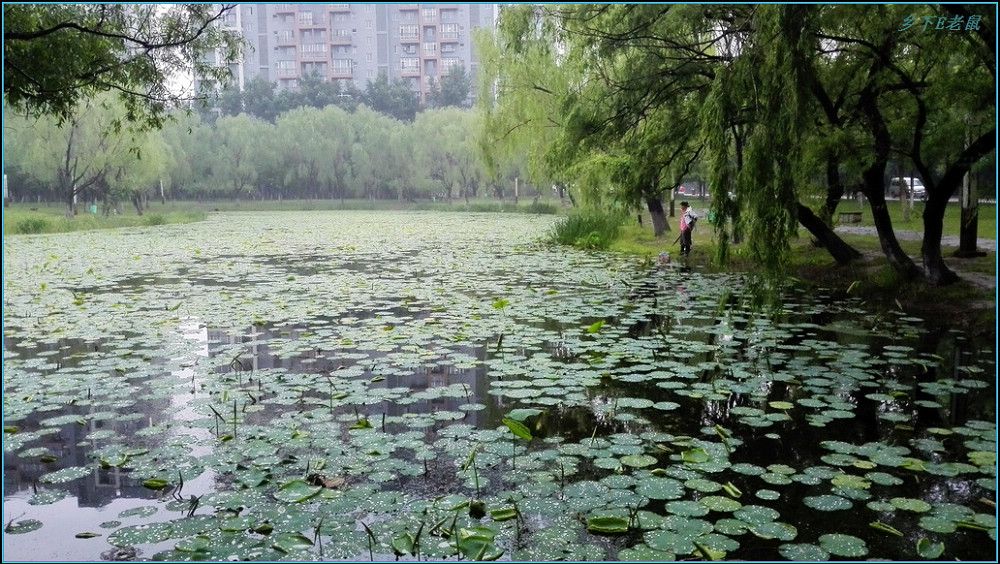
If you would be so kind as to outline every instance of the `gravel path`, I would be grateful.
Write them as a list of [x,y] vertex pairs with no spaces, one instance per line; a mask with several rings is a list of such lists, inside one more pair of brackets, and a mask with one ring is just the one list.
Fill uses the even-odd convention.
[[[835,228],[835,232],[858,235],[867,235],[876,236],[877,232],[874,227],[852,226],[844,226],[842,225]],[[997,243],[996,238],[979,238],[977,244],[979,250],[991,252],[996,252],[997,248]],[[897,238],[901,240],[921,240],[923,237],[923,233],[918,231],[913,231],[899,230],[895,232]],[[941,243],[943,247],[958,247],[960,240],[958,236],[943,236]]]

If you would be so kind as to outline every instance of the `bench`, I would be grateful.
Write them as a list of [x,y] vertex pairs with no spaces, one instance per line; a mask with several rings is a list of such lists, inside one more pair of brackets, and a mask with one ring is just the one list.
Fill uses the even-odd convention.
[[860,223],[862,219],[862,212],[839,212],[839,223]]

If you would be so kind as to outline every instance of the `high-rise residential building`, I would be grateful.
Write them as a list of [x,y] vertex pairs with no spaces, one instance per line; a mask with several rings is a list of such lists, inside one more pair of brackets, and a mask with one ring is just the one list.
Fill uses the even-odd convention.
[[249,81],[261,75],[276,84],[279,89],[296,88],[301,77],[314,73],[331,81],[352,83],[361,90],[381,73],[386,73],[390,80],[403,79],[409,82],[412,90],[424,100],[432,85],[448,74],[453,65],[462,65],[474,81],[479,66],[472,42],[472,30],[481,27],[494,28],[498,4],[462,3],[413,4],[405,3],[239,3],[228,15],[223,25],[239,30],[250,45],[241,62],[232,64],[233,77],[241,89]]

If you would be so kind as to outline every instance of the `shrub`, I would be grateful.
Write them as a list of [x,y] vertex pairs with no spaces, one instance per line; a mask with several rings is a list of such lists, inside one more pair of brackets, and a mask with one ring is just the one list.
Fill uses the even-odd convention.
[[168,222],[165,217],[159,214],[152,214],[146,216],[144,221],[145,225],[152,226],[164,225]]
[[20,220],[16,225],[16,232],[23,234],[36,234],[45,232],[49,230],[49,223],[45,219],[36,217],[31,217]]
[[589,249],[607,249],[618,236],[625,218],[617,214],[606,214],[595,212],[589,212],[583,214],[573,215],[555,225],[551,234],[551,238],[555,243]]

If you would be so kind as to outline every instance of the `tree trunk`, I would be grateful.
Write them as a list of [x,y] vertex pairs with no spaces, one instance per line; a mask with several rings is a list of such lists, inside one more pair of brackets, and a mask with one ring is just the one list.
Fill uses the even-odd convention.
[[960,279],[954,272],[950,270],[944,262],[941,251],[941,240],[943,233],[943,222],[944,208],[947,204],[947,199],[940,196],[940,191],[937,197],[932,198],[927,201],[923,215],[924,225],[924,234],[921,252],[924,267],[929,285],[936,286],[945,286],[956,282]]
[[954,256],[963,258],[981,256],[985,256],[984,252],[978,250],[978,217],[979,213],[977,183],[971,179],[971,175],[967,173],[964,178],[960,197],[961,213],[959,249],[955,252]]
[[665,232],[670,231],[670,228],[667,222],[663,206],[658,194],[657,196],[646,196],[647,209],[650,213],[655,237],[662,237]]
[[[821,213],[821,219],[827,226],[831,226],[833,221],[833,215],[844,193],[844,186],[839,173],[839,160],[834,156],[830,156],[826,163],[827,189],[826,198]],[[799,221],[806,225],[802,220],[802,212],[800,208],[799,215]],[[822,238],[818,237],[822,243]]]
[[142,196],[138,194],[136,194],[132,196],[132,202],[137,211],[138,216],[142,216],[143,214]]
[[820,245],[828,251],[838,264],[844,265],[849,264],[852,260],[862,257],[861,253],[842,240],[829,226],[823,219],[817,216],[807,207],[799,203],[797,207],[797,219],[818,241]]

